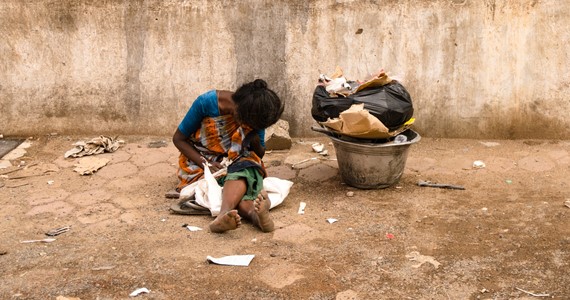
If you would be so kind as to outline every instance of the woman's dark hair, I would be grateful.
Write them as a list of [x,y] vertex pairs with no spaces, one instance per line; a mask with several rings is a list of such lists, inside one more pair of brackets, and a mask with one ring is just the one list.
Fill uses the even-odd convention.
[[267,83],[261,79],[257,79],[252,82],[247,83],[241,86],[231,97],[237,106],[237,117],[240,122],[248,125],[255,129],[264,129],[276,123],[282,115],[284,109],[284,105],[276,93],[267,87]]

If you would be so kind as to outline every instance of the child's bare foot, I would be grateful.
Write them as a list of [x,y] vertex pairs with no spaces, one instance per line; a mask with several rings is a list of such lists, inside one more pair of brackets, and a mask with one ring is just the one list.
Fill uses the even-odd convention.
[[211,232],[218,233],[222,233],[229,230],[233,230],[241,226],[241,218],[236,210],[232,210],[222,214],[218,215],[214,221],[210,223],[209,227]]
[[258,196],[254,201],[254,209],[256,214],[252,218],[252,222],[260,228],[264,232],[270,232],[274,230],[274,224],[269,214],[270,205],[271,205],[266,191],[262,190]]

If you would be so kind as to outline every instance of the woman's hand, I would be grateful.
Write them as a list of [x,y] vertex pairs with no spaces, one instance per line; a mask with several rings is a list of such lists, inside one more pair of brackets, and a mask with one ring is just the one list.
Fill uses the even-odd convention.
[[206,158],[202,157],[202,163],[208,165],[211,172],[214,173],[219,170],[223,169],[223,165],[219,162],[215,161],[212,162],[207,160]]

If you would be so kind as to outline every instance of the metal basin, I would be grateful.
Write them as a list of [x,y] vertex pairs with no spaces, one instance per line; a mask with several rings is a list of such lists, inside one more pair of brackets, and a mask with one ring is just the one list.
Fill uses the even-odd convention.
[[407,136],[407,141],[402,143],[386,142],[388,143],[358,143],[353,140],[347,141],[335,136],[329,135],[334,145],[338,162],[340,175],[345,183],[356,188],[367,189],[374,189],[385,188],[393,185],[399,181],[403,173],[410,145],[418,142],[421,138],[419,134],[412,130],[408,129],[400,134]]

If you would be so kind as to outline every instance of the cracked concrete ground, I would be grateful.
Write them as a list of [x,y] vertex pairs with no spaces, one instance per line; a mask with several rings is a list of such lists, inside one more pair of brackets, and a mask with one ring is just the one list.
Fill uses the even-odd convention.
[[[271,211],[278,229],[272,233],[261,233],[247,223],[237,230],[219,235],[206,230],[191,232],[181,226],[185,224],[206,228],[212,218],[208,216],[183,216],[170,214],[168,208],[175,200],[165,198],[164,193],[176,184],[175,173],[178,153],[167,137],[122,137],[127,142],[116,152],[97,155],[109,159],[109,163],[92,175],[81,176],[72,170],[78,159],[66,159],[62,156],[77,141],[92,137],[47,136],[32,139],[23,157],[11,160],[12,167],[0,169],[0,238],[0,299],[23,299],[127,299],[133,290],[146,286],[151,292],[137,297],[145,299],[535,299],[530,293],[544,293],[555,299],[568,299],[570,292],[568,272],[570,257],[570,209],[563,204],[570,199],[570,141],[532,140],[507,140],[489,141],[425,138],[411,146],[404,173],[399,183],[386,189],[362,190],[345,185],[340,177],[334,149],[327,138],[295,139],[291,151],[272,151],[264,159],[269,175],[294,181],[291,192],[283,204]],[[206,262],[206,255],[217,257],[237,254],[254,254],[255,258],[247,268],[211,265]],[[72,229],[58,236],[50,243],[20,243],[25,240],[43,239],[47,230],[69,225]],[[418,180],[463,185],[466,190],[451,190],[416,186]],[[301,164],[297,163],[319,155],[311,151],[311,143],[322,142],[330,153],[329,159],[313,159]],[[150,142],[166,140],[166,147],[148,148]],[[304,216],[297,214],[300,201],[307,203]],[[476,159],[485,162],[485,168],[472,168]],[[335,218],[339,222],[327,223],[326,218]]]

